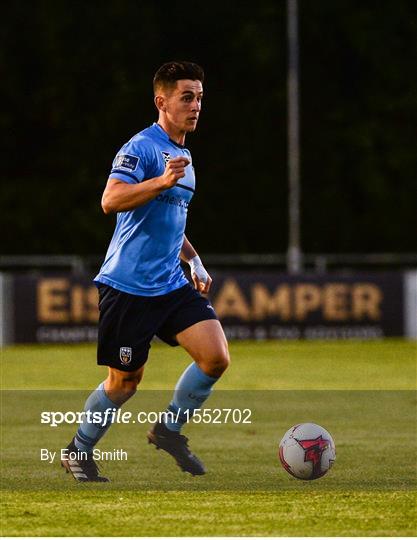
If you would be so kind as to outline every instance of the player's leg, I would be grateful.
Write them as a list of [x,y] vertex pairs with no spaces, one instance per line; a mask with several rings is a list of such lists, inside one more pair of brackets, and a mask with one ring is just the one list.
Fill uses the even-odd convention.
[[[92,392],[88,398],[84,406],[84,412],[90,411],[90,418],[86,415],[83,421],[78,428],[74,441],[75,446],[80,450],[91,453],[98,442],[104,435],[110,427],[112,417],[110,413],[114,412],[134,394],[143,374],[144,366],[132,372],[126,372],[113,368],[109,367],[107,379],[99,385],[97,389]],[[94,423],[91,419],[96,412],[96,417],[103,420],[99,423]]]
[[167,429],[179,432],[184,424],[191,418],[195,409],[200,408],[212,392],[213,386],[228,367],[230,360],[227,341],[220,322],[215,319],[201,321],[180,332],[176,337],[178,342],[190,355],[194,360],[185,370],[178,381],[175,389],[173,398],[168,408],[173,414],[166,422]]
[[104,390],[109,399],[110,399],[120,407],[124,403],[135,394],[137,387],[143,377],[144,367],[143,365],[138,369],[131,372],[122,371],[114,368],[109,368],[108,376],[104,383]]
[[148,433],[148,440],[158,448],[162,448],[172,455],[181,469],[194,475],[201,475],[206,473],[203,463],[188,449],[188,439],[180,434],[181,427],[192,417],[196,408],[201,408],[203,403],[209,396],[214,385],[227,367],[230,361],[226,339],[219,321],[214,319],[200,321],[184,330],[176,335],[176,340],[184,347],[194,360],[186,369],[181,376],[176,386],[173,398],[167,409],[167,417],[165,421],[156,423]]
[[92,456],[94,448],[110,427],[116,410],[135,393],[137,385],[141,379],[150,346],[150,341],[155,331],[149,324],[149,313],[150,305],[147,298],[133,296],[103,285],[99,291],[99,307],[100,311],[97,358],[98,364],[108,366],[108,377],[89,396],[84,407],[84,418],[74,438],[67,448],[68,452],[74,452],[76,459],[63,459],[62,464],[78,481],[106,481],[98,473],[97,467]]
[[210,319],[201,321],[187,328],[176,335],[177,342],[187,351],[203,372],[212,377],[219,378],[230,364],[230,358],[227,340],[220,322],[216,319]]
[[[113,414],[134,394],[143,374],[144,366],[132,372],[124,372],[110,367],[107,379],[103,382],[90,394],[85,403],[84,408],[85,416],[76,433],[74,438],[68,446],[64,457],[61,462],[62,466],[69,472],[71,472],[76,480],[81,481],[107,482],[107,478],[100,476],[98,467],[92,456],[94,448],[110,427],[112,423]],[[98,422],[92,420],[98,418]]]

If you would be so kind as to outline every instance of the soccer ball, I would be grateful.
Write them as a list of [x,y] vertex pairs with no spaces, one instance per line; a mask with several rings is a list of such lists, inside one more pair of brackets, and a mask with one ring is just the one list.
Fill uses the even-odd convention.
[[279,445],[279,457],[282,465],[288,473],[299,479],[308,480],[313,480],[321,477],[326,474],[333,464],[336,458],[335,444],[331,436],[325,429],[318,425],[313,423],[303,423],[291,427],[284,435]]

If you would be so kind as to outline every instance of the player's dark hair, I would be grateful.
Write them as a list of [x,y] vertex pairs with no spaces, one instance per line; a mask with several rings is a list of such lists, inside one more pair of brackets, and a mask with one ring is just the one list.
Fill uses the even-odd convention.
[[195,81],[196,80],[204,82],[204,70],[197,64],[192,62],[182,61],[172,61],[162,65],[157,71],[153,80],[153,84],[154,92],[156,93],[158,89],[173,87],[177,81],[186,79]]

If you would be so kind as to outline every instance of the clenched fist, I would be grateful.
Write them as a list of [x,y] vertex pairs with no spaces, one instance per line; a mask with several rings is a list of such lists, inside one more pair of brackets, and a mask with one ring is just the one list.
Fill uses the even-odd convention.
[[182,179],[185,175],[185,167],[190,164],[190,160],[182,156],[178,156],[169,160],[167,164],[164,172],[161,178],[163,183],[164,189],[168,189],[174,186],[181,177]]

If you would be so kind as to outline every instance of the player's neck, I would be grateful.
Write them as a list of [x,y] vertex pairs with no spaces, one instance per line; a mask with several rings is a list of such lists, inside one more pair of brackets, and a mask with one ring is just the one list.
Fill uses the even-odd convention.
[[177,128],[172,124],[167,121],[167,120],[159,118],[158,120],[158,124],[168,135],[170,139],[176,143],[185,146],[185,138],[186,132]]

